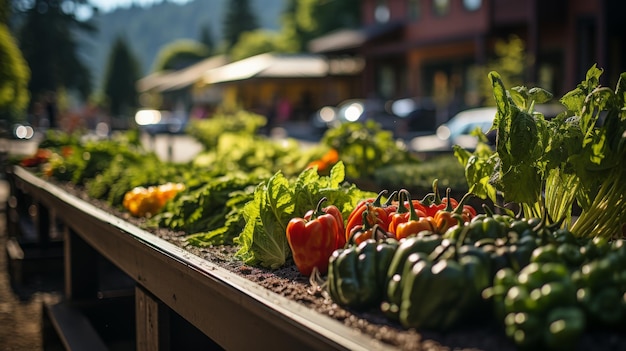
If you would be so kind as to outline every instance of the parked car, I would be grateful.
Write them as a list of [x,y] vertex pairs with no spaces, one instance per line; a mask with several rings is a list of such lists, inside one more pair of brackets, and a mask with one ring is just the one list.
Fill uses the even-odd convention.
[[398,130],[398,134],[406,139],[421,135],[429,134],[434,132],[436,128],[437,109],[433,100],[429,98],[407,98],[394,101],[391,105],[391,109],[394,114],[401,118],[400,130]]
[[375,120],[383,125],[388,127],[393,125],[393,121],[398,118],[386,109],[384,101],[375,99],[351,99],[342,102],[335,107],[331,106],[326,106],[322,108],[314,113],[312,121],[313,126],[321,130],[323,130],[348,122],[363,122],[369,119]]
[[32,139],[35,135],[35,129],[29,123],[24,121],[16,123],[9,127],[6,120],[2,120],[0,123],[0,138],[12,139],[21,140],[28,140]]
[[375,120],[382,128],[393,132],[396,137],[406,137],[415,133],[422,134],[429,131],[434,131],[434,120],[435,112],[434,105],[425,100],[403,99],[392,101],[387,101],[379,99],[349,99],[335,106],[325,106],[315,112],[312,117],[311,124],[321,134],[327,129],[349,122],[364,122],[368,120]]
[[186,119],[169,111],[164,111],[145,109],[137,112],[135,116],[135,121],[140,128],[141,129],[152,135],[159,134],[179,134],[184,133],[187,122]]
[[[470,133],[477,128],[480,128],[484,134],[488,132],[492,125],[497,111],[496,107],[482,107],[465,110],[460,112],[453,117],[447,122],[438,126],[435,133],[430,135],[420,136],[411,139],[410,144],[411,150],[418,152],[451,152],[453,145],[458,145],[469,150],[473,150],[476,146],[477,142],[477,138]],[[542,113],[547,118],[553,118],[565,109],[563,106],[556,104],[539,104],[535,106],[535,110]],[[488,137],[492,143],[495,142],[495,136],[491,132]]]

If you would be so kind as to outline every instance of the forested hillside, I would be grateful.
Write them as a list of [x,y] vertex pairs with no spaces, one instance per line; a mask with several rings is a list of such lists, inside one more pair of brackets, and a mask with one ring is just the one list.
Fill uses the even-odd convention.
[[[79,40],[82,50],[81,54],[93,73],[94,90],[100,90],[106,67],[108,57],[113,41],[117,35],[123,35],[131,47],[132,52],[138,60],[143,74],[149,73],[158,52],[165,45],[179,39],[190,39],[199,40],[202,27],[208,27],[214,43],[218,44],[222,37],[222,30],[223,16],[229,0],[193,0],[182,5],[165,1],[149,7],[138,7],[122,8],[111,12],[98,15],[93,18],[94,23],[99,27],[98,33],[88,36],[79,34]],[[249,0],[260,26],[269,29],[279,29],[280,19],[285,0]]]

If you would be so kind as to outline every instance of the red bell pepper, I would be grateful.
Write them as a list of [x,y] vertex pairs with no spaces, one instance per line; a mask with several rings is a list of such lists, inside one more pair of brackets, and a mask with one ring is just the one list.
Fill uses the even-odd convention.
[[[337,238],[335,246],[337,248],[343,248],[346,243],[346,239],[344,234],[345,230],[345,226],[341,211],[334,205],[330,205],[321,209],[322,213],[318,212],[317,215],[318,216],[325,213],[330,214],[336,219],[337,227]],[[310,210],[305,214],[304,218],[306,221],[310,221],[316,217],[316,213],[319,209],[319,205],[316,210]],[[326,201],[326,198],[322,198],[319,203]]]
[[[386,231],[388,230],[389,222],[390,221],[389,214],[393,213],[397,210],[397,206],[392,203],[397,192],[394,191],[384,204],[381,203],[382,198],[387,191],[383,189],[375,199],[368,199],[360,202],[350,214],[348,217],[345,227],[345,235],[346,241],[349,241],[355,228],[361,228],[365,223],[362,221],[365,219],[369,221],[368,228],[370,228],[377,224]],[[363,216],[364,211],[369,211],[368,216]]]
[[[292,252],[294,261],[300,273],[306,276],[310,276],[316,266],[322,275],[327,272],[330,256],[342,241],[339,237],[343,237],[343,231],[340,231],[340,226],[332,205],[322,209],[322,203],[328,199],[322,198],[318,203],[316,209],[309,214],[307,212],[308,219],[302,218],[294,218],[290,220],[287,226],[286,231],[287,240]],[[341,219],[341,227],[344,223]]]
[[455,199],[451,199],[447,197],[442,200],[439,194],[438,183],[438,179],[433,180],[433,192],[426,195],[420,202],[424,209],[427,215],[433,217],[438,211],[446,208],[448,201],[451,201],[453,208],[457,203]]

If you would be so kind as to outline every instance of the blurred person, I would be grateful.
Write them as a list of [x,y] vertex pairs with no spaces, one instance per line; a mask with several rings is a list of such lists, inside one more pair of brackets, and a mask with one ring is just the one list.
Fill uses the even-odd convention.
[[58,127],[58,120],[57,122],[58,112],[56,102],[56,97],[54,92],[49,92],[46,97],[45,102],[45,110],[48,122],[48,127],[54,129]]
[[291,119],[292,107],[290,102],[288,98],[281,96],[278,100],[276,106],[276,118],[279,123],[282,123],[287,121]]

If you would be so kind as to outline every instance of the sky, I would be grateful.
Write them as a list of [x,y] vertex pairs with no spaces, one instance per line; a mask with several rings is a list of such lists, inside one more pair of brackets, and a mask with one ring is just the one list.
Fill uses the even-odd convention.
[[[144,6],[151,5],[155,3],[159,3],[164,0],[90,0],[89,2],[100,9],[103,12],[109,12],[119,7],[130,7],[133,3],[140,6]],[[169,2],[180,3],[185,3],[191,0],[168,0]]]

